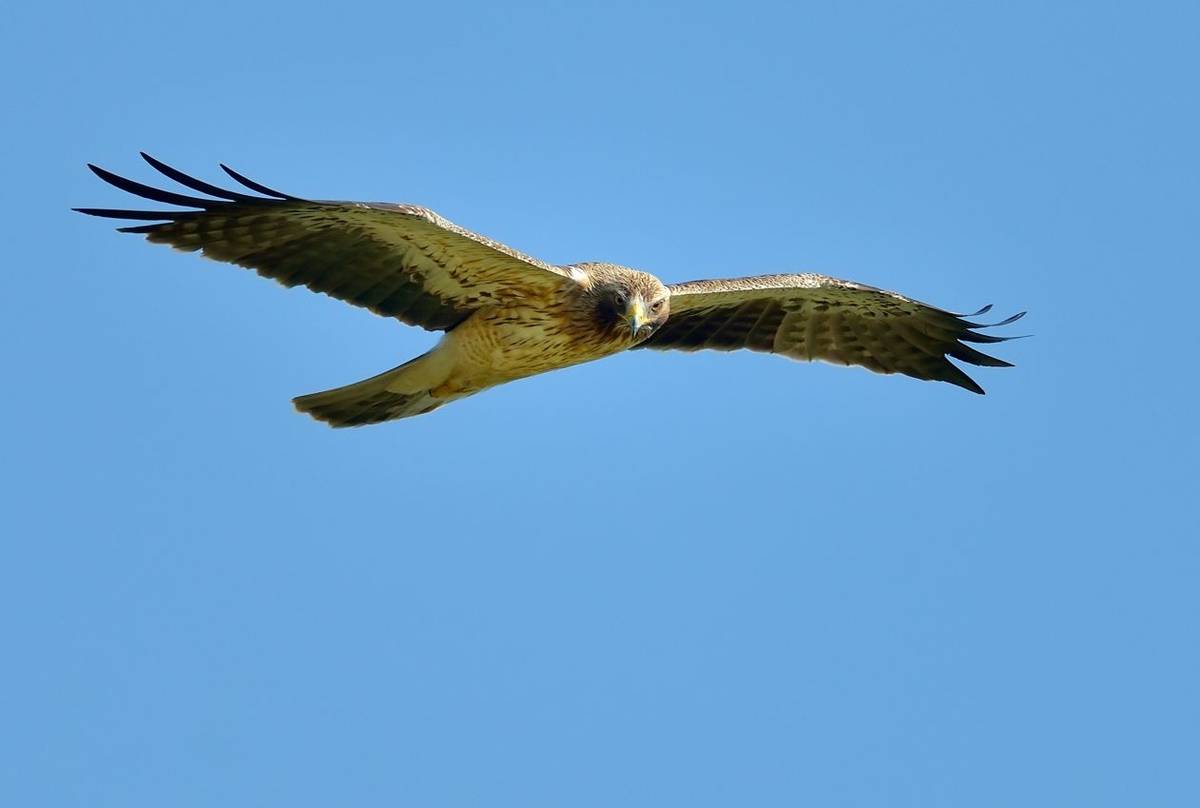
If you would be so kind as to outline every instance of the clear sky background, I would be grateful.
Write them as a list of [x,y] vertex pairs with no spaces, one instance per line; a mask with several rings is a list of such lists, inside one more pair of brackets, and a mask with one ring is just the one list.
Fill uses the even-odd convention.
[[[1196,366],[1200,244],[1197,12],[1193,3],[957,3],[477,5],[398,4],[29,4],[5,10],[0,52],[4,99],[3,494],[0,582],[0,804],[8,806],[571,806],[1192,806],[1200,804]],[[360,379],[427,349],[434,336],[233,268],[146,244],[67,208],[128,202],[84,170],[86,160],[147,180],[139,148],[212,181],[219,160],[297,196],[416,202],[549,261],[613,260],[669,280],[811,269],[892,289],[956,310],[1031,311],[997,353],[1018,367],[973,372],[989,394],[765,355],[635,353],[495,389],[424,418],[336,432],[292,412],[289,397]]]

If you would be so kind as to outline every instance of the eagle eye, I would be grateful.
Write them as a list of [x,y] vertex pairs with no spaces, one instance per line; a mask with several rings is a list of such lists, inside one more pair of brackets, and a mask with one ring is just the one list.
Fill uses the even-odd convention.
[[654,302],[651,306],[651,312],[657,313],[661,311],[664,301],[661,299]]

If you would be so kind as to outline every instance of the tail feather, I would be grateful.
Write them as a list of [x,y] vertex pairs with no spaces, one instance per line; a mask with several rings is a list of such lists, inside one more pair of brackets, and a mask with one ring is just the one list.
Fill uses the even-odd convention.
[[336,428],[366,425],[428,413],[453,399],[433,396],[432,389],[445,377],[438,372],[431,354],[426,354],[400,366],[371,378],[345,386],[293,398],[296,409]]
[[428,413],[446,402],[435,398],[427,391],[414,394],[393,393],[385,390],[374,392],[355,392],[346,387],[302,396],[292,399],[296,409],[336,428],[366,425]]

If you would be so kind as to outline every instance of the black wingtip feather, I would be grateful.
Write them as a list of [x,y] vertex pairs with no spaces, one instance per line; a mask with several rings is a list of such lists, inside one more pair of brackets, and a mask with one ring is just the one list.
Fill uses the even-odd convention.
[[160,229],[164,227],[165,223],[160,222],[154,224],[131,226],[115,228],[117,232],[131,234],[147,234],[159,231]]
[[282,200],[293,201],[303,201],[298,198],[282,193],[249,179],[221,162],[220,168],[236,181],[253,191]]
[[986,344],[993,344],[1008,341],[1015,338],[1007,336],[997,336],[977,333],[972,331],[966,331],[959,335],[958,339],[967,342]]
[[985,390],[972,378],[960,369],[947,362],[949,370],[941,380],[946,381],[978,395],[986,395]]
[[102,180],[126,192],[154,201],[186,207],[191,207],[207,209],[215,204],[213,200],[179,194],[162,190],[122,177],[88,162],[87,167]]
[[1011,363],[983,353],[963,344],[959,343],[949,351],[947,355],[976,366],[997,367],[1014,367]]
[[1024,317],[1028,313],[1025,311],[1021,311],[999,322],[987,324],[968,321],[964,320],[964,324],[969,328],[994,328],[1008,325],[1017,321]]
[[261,198],[255,197],[221,188],[193,177],[158,160],[142,150],[140,155],[146,162],[162,174],[186,187],[218,198],[236,202],[248,203],[263,202]]
[[153,211],[95,208],[72,208],[72,210],[87,215],[108,218],[129,219],[155,221],[176,219],[188,215],[188,212],[174,211]]

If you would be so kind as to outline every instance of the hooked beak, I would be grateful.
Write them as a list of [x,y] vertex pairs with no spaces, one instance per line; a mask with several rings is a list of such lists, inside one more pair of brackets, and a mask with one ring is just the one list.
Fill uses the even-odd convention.
[[645,304],[640,296],[634,296],[628,303],[625,314],[625,318],[629,325],[632,336],[636,337],[642,327],[647,321]]

